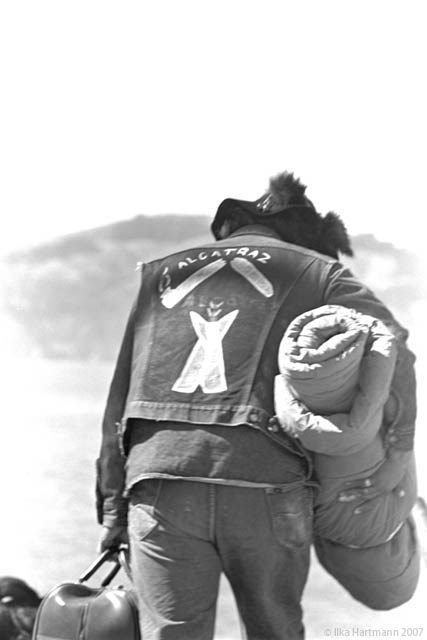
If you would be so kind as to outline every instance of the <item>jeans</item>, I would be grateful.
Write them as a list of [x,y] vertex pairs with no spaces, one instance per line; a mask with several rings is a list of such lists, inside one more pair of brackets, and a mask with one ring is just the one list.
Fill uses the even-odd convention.
[[304,638],[300,600],[308,576],[310,544],[312,539],[312,490],[301,483],[273,488],[251,488],[190,481],[153,479],[137,483],[130,495],[129,522],[132,573],[140,611],[141,632],[143,640],[212,640],[220,576],[223,571],[230,583],[249,640],[291,640]]

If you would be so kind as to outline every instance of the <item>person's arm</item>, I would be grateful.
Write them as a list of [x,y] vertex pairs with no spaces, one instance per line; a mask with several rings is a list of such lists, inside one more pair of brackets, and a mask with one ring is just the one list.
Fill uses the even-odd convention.
[[124,411],[130,381],[130,377],[133,343],[134,317],[135,307],[133,307],[130,314],[117,360],[113,377],[110,387],[102,423],[102,439],[99,457],[96,462],[97,472],[96,490],[97,504],[97,518],[99,523],[103,525],[105,529],[101,543],[101,550],[109,546],[113,546],[114,540],[125,537],[124,532],[127,526],[127,519],[128,501],[123,496],[125,484],[125,457],[120,449],[118,431]]

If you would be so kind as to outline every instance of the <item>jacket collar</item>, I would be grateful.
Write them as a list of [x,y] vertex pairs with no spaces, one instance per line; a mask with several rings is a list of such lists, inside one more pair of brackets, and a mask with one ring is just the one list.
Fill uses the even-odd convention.
[[256,224],[252,225],[249,225],[242,227],[230,234],[229,238],[244,235],[261,235],[275,238],[280,240],[281,239],[278,233],[277,233],[272,229],[264,225],[260,224]]

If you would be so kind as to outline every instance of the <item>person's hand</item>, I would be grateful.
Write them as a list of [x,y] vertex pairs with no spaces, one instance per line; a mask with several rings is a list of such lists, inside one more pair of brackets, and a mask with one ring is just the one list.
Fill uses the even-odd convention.
[[346,489],[339,494],[338,500],[341,502],[349,502],[359,499],[363,499],[364,504],[357,507],[357,513],[361,513],[367,508],[369,509],[371,505],[363,506],[370,501],[380,497],[384,494],[395,490],[400,497],[404,497],[405,494],[403,488],[398,488],[405,475],[408,462],[412,452],[406,451],[392,450],[389,455],[382,464],[377,471],[367,478],[363,479],[350,481],[346,483]]
[[108,549],[118,549],[120,545],[124,544],[128,545],[129,541],[128,537],[127,528],[121,525],[117,525],[109,526],[103,525],[100,539],[99,544],[99,553],[101,553]]

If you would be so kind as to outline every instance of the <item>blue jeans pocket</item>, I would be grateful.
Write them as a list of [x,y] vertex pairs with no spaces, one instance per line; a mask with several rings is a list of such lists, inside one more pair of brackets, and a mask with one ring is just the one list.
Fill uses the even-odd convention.
[[158,479],[141,481],[131,491],[128,519],[129,531],[132,536],[139,540],[143,540],[154,530],[158,523],[155,513],[155,509],[161,490],[162,480]]
[[300,487],[290,490],[279,488],[266,489],[266,497],[271,517],[273,530],[276,538],[279,544],[287,548],[299,548],[304,547],[310,544],[312,540],[313,507],[312,504],[313,498],[312,489],[308,487]]

